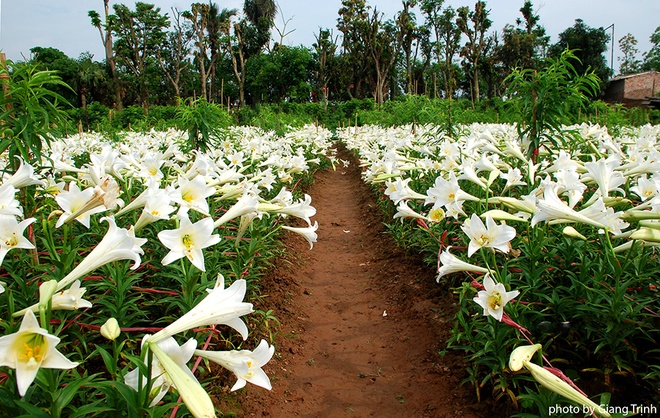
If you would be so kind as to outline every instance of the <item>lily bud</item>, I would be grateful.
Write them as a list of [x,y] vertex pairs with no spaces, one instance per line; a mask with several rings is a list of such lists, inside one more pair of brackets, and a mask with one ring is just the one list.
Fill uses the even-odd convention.
[[643,227],[629,235],[631,240],[641,240],[651,242],[660,242],[660,230],[651,228]]
[[517,371],[521,370],[525,362],[531,360],[536,352],[537,351],[542,348],[542,344],[536,344],[532,345],[528,345],[520,346],[513,350],[510,356],[509,363],[509,369],[513,371]]
[[121,331],[117,320],[113,317],[111,317],[101,326],[100,331],[101,335],[107,339],[113,341],[120,335]]
[[41,284],[39,288],[39,309],[46,309],[52,297],[57,290],[57,280],[51,280]]
[[208,418],[216,416],[213,404],[208,394],[196,379],[191,375],[187,373],[167,354],[155,343],[148,343],[149,347],[160,363],[162,367],[166,372],[182,398],[192,415],[197,418]]
[[493,209],[488,211],[481,214],[480,217],[485,219],[488,214],[495,220],[504,220],[520,222],[528,222],[528,220],[515,215],[505,211],[497,209]]
[[587,238],[576,230],[576,229],[570,226],[568,226],[563,229],[562,234],[567,237],[572,238],[584,240],[587,240]]

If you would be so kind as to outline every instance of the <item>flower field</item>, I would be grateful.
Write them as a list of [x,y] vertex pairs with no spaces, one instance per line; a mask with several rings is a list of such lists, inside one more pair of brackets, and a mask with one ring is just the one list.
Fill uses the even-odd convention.
[[214,404],[206,389],[227,380],[234,391],[249,383],[269,389],[272,385],[261,368],[275,353],[268,330],[271,313],[255,310],[251,301],[259,295],[258,278],[281,249],[278,236],[284,231],[301,234],[313,246],[318,225],[311,220],[315,213],[311,197],[302,193],[301,186],[309,182],[314,171],[333,160],[329,131],[308,125],[281,137],[252,128],[230,128],[215,149],[204,153],[186,149],[187,135],[179,131],[124,133],[112,140],[96,134],[82,134],[51,141],[39,164],[30,165],[16,156],[16,170],[7,158],[0,193],[2,284],[2,318],[0,396],[4,416],[158,416],[174,415],[215,416]]
[[456,293],[457,311],[448,349],[465,354],[467,379],[479,399],[493,397],[519,416],[536,416],[564,404],[600,416],[624,416],[625,404],[648,408],[659,387],[660,370],[657,345],[660,225],[660,128],[649,125],[610,133],[605,127],[586,125],[564,127],[564,139],[530,157],[514,125],[475,124],[458,127],[456,136],[448,136],[438,126],[358,127],[339,129],[335,136],[328,130],[309,125],[280,136],[254,128],[231,127],[205,152],[187,149],[187,135],[179,131],[123,133],[113,140],[97,134],[81,134],[49,142],[39,164],[29,164],[18,157],[6,160],[0,195],[2,294],[0,397],[9,416],[216,416],[215,387],[243,388],[249,383],[271,390],[270,377],[261,369],[275,354],[270,324],[277,322],[271,311],[255,310],[253,302],[260,297],[260,277],[282,252],[281,233],[299,233],[313,248],[319,229],[311,196],[304,193],[316,170],[347,163],[337,160],[333,146],[337,139],[359,157],[363,178],[380,197],[380,208],[392,217],[386,227],[404,249],[424,255],[441,286]]
[[649,411],[659,386],[660,371],[657,345],[659,313],[657,247],[660,243],[659,127],[649,125],[610,134],[605,127],[586,125],[564,127],[563,139],[529,157],[514,125],[475,124],[461,127],[453,138],[434,126],[403,126],[398,128],[354,127],[338,131],[339,139],[358,155],[363,167],[363,178],[382,196],[381,207],[393,217],[388,228],[402,246],[426,254],[427,261],[438,264],[438,285],[455,289],[460,305],[449,347],[465,353],[468,375],[465,382],[472,384],[478,397],[508,398],[513,410],[547,414],[550,407],[570,400],[588,415],[615,416]]

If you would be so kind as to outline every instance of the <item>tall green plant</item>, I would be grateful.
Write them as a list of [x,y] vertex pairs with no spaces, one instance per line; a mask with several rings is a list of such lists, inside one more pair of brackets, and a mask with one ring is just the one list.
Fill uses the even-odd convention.
[[69,121],[66,113],[61,109],[61,105],[70,106],[66,99],[51,89],[60,86],[71,89],[54,71],[39,70],[37,64],[27,63],[15,64],[8,60],[6,66],[0,66],[0,83],[2,87],[0,98],[0,129],[2,136],[0,140],[0,153],[7,151],[13,164],[18,164],[13,157],[20,156],[27,162],[40,161],[43,143],[48,144],[58,130],[65,128]]
[[217,133],[218,129],[230,126],[232,122],[231,116],[218,106],[201,98],[194,101],[191,101],[189,105],[183,104],[179,104],[176,111],[179,128],[188,131],[189,145],[191,149],[197,149],[201,151],[205,151],[209,148],[211,137]]
[[504,81],[509,84],[508,94],[517,101],[521,108],[521,121],[518,125],[518,131],[521,137],[529,140],[528,151],[528,156],[536,161],[539,149],[546,141],[556,146],[558,141],[563,142],[560,137],[562,125],[571,124],[576,119],[578,109],[584,108],[589,100],[589,95],[595,95],[598,91],[600,78],[592,71],[582,74],[576,72],[573,62],[579,62],[573,51],[566,48],[557,59],[549,58],[544,69],[540,70],[528,69],[515,69]]

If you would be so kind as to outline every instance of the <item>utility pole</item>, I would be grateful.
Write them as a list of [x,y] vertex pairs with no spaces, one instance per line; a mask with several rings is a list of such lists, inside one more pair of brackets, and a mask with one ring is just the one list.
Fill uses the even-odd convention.
[[604,30],[606,31],[611,28],[612,29],[611,42],[611,54],[610,67],[613,77],[614,73],[613,63],[614,57],[614,40],[615,42],[614,35],[614,23],[610,25]]

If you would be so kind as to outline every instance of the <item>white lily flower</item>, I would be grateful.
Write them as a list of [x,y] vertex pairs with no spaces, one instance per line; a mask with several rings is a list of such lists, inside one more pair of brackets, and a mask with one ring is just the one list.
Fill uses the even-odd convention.
[[148,180],[152,180],[158,182],[162,180],[164,176],[160,169],[164,161],[164,160],[157,155],[152,155],[148,157],[143,159],[139,164],[139,171],[135,175],[136,177],[143,178],[147,181]]
[[54,310],[75,310],[92,307],[92,303],[82,298],[86,291],[85,287],[80,287],[81,283],[80,280],[76,280],[68,289],[57,292],[52,296],[51,303],[51,308]]
[[433,207],[429,212],[427,216],[427,217],[430,222],[437,223],[441,222],[445,217],[445,211],[441,208],[437,208]]
[[602,223],[581,214],[571,208],[558,197],[556,186],[545,187],[543,199],[539,199],[536,205],[537,210],[535,212],[531,222],[531,227],[535,226],[538,222],[545,221],[552,221],[556,220],[582,223],[594,226],[600,228],[607,229],[606,225]]
[[436,207],[446,206],[453,203],[461,202],[466,200],[473,201],[478,201],[480,199],[462,190],[454,173],[450,171],[449,179],[444,179],[443,177],[439,176],[435,179],[434,186],[428,189],[425,198],[425,204],[432,204]]
[[[81,205],[64,217],[63,214],[57,224],[66,223],[74,219],[79,219],[86,214],[91,214],[108,210],[113,210],[118,206],[122,207],[124,204],[123,200],[118,197],[121,192],[119,186],[113,177],[108,175],[98,179],[98,182],[92,190],[92,194],[86,202],[76,202]],[[89,223],[89,216],[87,215],[87,228]],[[87,192],[88,189],[83,192]]]
[[517,168],[511,168],[505,173],[500,173],[500,178],[506,180],[506,184],[503,190],[503,192],[513,187],[527,185],[527,183],[522,180],[522,173],[520,169],[516,167]]
[[546,388],[570,400],[586,407],[591,411],[603,417],[612,417],[606,410],[589,399],[565,381],[545,368],[531,362],[531,360],[536,351],[541,348],[541,344],[535,344],[533,345],[519,346],[511,353],[509,361],[509,368],[513,371],[518,371],[524,367],[531,373],[533,378],[540,384]]
[[259,199],[254,195],[248,193],[244,193],[242,197],[218,219],[214,223],[214,227],[218,227],[229,221],[238,217],[252,213],[256,213],[259,201]]
[[316,232],[318,229],[318,222],[315,221],[314,225],[312,226],[300,228],[287,226],[282,226],[283,229],[296,233],[302,236],[306,241],[310,243],[310,250],[313,249],[313,243],[317,242],[318,237]]
[[77,184],[72,181],[69,185],[69,189],[58,194],[55,199],[63,211],[55,226],[57,228],[73,219],[75,219],[89,229],[91,215],[97,213],[105,211],[105,207],[101,205],[97,205],[93,208],[84,209],[94,197],[95,189],[91,187],[81,191]]
[[623,212],[614,212],[613,207],[606,207],[602,197],[599,196],[593,204],[580,211],[579,214],[596,222],[605,225],[604,229],[613,233],[614,234],[621,234],[623,229],[627,228],[630,225],[622,219]]
[[274,212],[282,214],[288,215],[302,219],[306,221],[311,226],[311,222],[310,218],[316,214],[316,210],[311,204],[312,198],[307,194],[304,195],[304,200],[299,200],[298,202],[288,206],[278,208],[273,210]]
[[462,174],[457,179],[464,179],[469,181],[477,185],[485,190],[489,189],[488,185],[477,175],[474,165],[470,162],[466,162],[461,166]]
[[44,180],[38,179],[34,172],[34,168],[29,164],[24,162],[24,160],[20,157],[16,157],[20,160],[20,165],[18,169],[14,174],[7,178],[3,180],[3,184],[11,184],[14,188],[19,189],[30,185],[34,185],[45,186],[46,184]]
[[23,211],[19,201],[15,197],[16,188],[10,184],[3,184],[0,188],[0,215],[12,216],[16,216],[23,217]]
[[183,213],[189,209],[192,209],[206,216],[209,216],[209,208],[207,198],[215,193],[215,189],[207,186],[205,177],[201,175],[197,175],[192,181],[184,177],[179,177],[178,182],[179,187],[177,190],[178,194],[172,199],[179,204]]
[[133,270],[137,269],[141,261],[140,255],[144,253],[140,247],[148,240],[140,238],[136,238],[133,229],[129,230],[117,227],[113,217],[105,217],[100,220],[108,222],[109,228],[101,242],[68,274],[58,284],[57,290],[63,289],[78,279],[101,266],[114,261],[126,259],[133,260],[135,264],[130,268]]
[[175,211],[175,207],[171,205],[170,193],[166,190],[162,189],[150,189],[145,198],[144,208],[134,228],[137,231],[145,226],[158,220],[165,220],[169,219],[170,214]]
[[427,217],[421,214],[416,212],[408,206],[408,202],[404,200],[399,203],[397,207],[397,213],[393,215],[393,219],[400,218],[403,223],[403,219],[418,219],[427,220]]
[[490,215],[486,215],[486,226],[477,214],[473,213],[470,219],[466,219],[462,227],[463,232],[470,238],[470,242],[468,246],[468,257],[474,254],[479,248],[485,247],[497,249],[503,252],[507,253],[510,247],[509,242],[516,236],[516,229],[507,225],[497,225]]
[[193,224],[190,221],[187,214],[182,214],[180,217],[180,224],[179,228],[172,230],[165,230],[158,233],[158,239],[171,251],[162,259],[162,264],[166,265],[185,256],[189,259],[192,264],[200,270],[205,271],[203,249],[216,244],[221,240],[218,234],[212,234],[213,228],[213,220],[210,218],[205,218]]
[[35,378],[40,368],[63,369],[70,369],[76,367],[79,363],[71,362],[55,348],[61,339],[50,334],[44,329],[40,327],[33,312],[28,310],[24,316],[19,330],[15,333],[0,337],[0,365],[16,369],[16,377],[19,394],[23,396]]
[[37,220],[34,218],[29,218],[24,220],[19,223],[14,216],[4,215],[0,215],[0,265],[1,265],[7,253],[14,248],[31,249],[36,248],[28,239],[23,236],[25,229]]
[[584,164],[587,172],[583,177],[583,180],[590,180],[595,181],[599,188],[598,190],[602,197],[608,197],[610,191],[624,192],[619,186],[623,185],[626,181],[623,175],[620,171],[614,171],[620,166],[621,162],[618,157],[613,156],[606,159],[601,159],[595,162],[588,162]]
[[473,272],[486,273],[490,271],[485,268],[465,262],[450,253],[449,251],[452,247],[449,247],[440,254],[438,265],[438,275],[435,281],[439,282],[442,277],[449,274],[457,272]]
[[630,187],[630,191],[638,195],[642,201],[646,201],[647,199],[652,198],[658,195],[658,186],[657,179],[653,178],[649,180],[645,174],[644,176],[640,176],[637,180],[637,185]]
[[495,283],[487,272],[483,280],[485,290],[479,291],[476,297],[474,297],[474,301],[484,309],[483,315],[486,316],[490,315],[499,321],[501,321],[504,313],[504,306],[511,300],[520,295],[518,290],[507,292],[503,284],[499,283],[495,284]]
[[386,183],[386,188],[384,194],[388,196],[394,203],[398,205],[402,200],[413,199],[425,199],[428,197],[412,190],[408,184],[411,180],[410,178],[404,179],[398,178],[393,182],[388,180]]
[[195,350],[195,354],[212,361],[220,365],[235,374],[238,380],[230,390],[233,391],[243,388],[248,382],[266,389],[271,390],[272,388],[269,378],[261,368],[271,359],[275,351],[274,346],[269,345],[263,338],[255,351],[244,350],[220,351],[216,352],[201,350]]
[[244,340],[248,337],[248,331],[247,326],[239,317],[253,312],[253,305],[243,301],[246,291],[246,280],[240,279],[234,282],[229,288],[225,289],[223,285],[215,288],[197,305],[187,313],[165,328],[149,338],[150,342],[157,342],[181,332],[194,328],[207,325],[222,324],[229,326],[241,334]]
[[557,194],[566,195],[568,196],[568,207],[574,208],[578,202],[582,199],[583,195],[587,188],[585,184],[581,182],[578,174],[576,171],[568,170],[557,170],[554,174],[557,185]]

